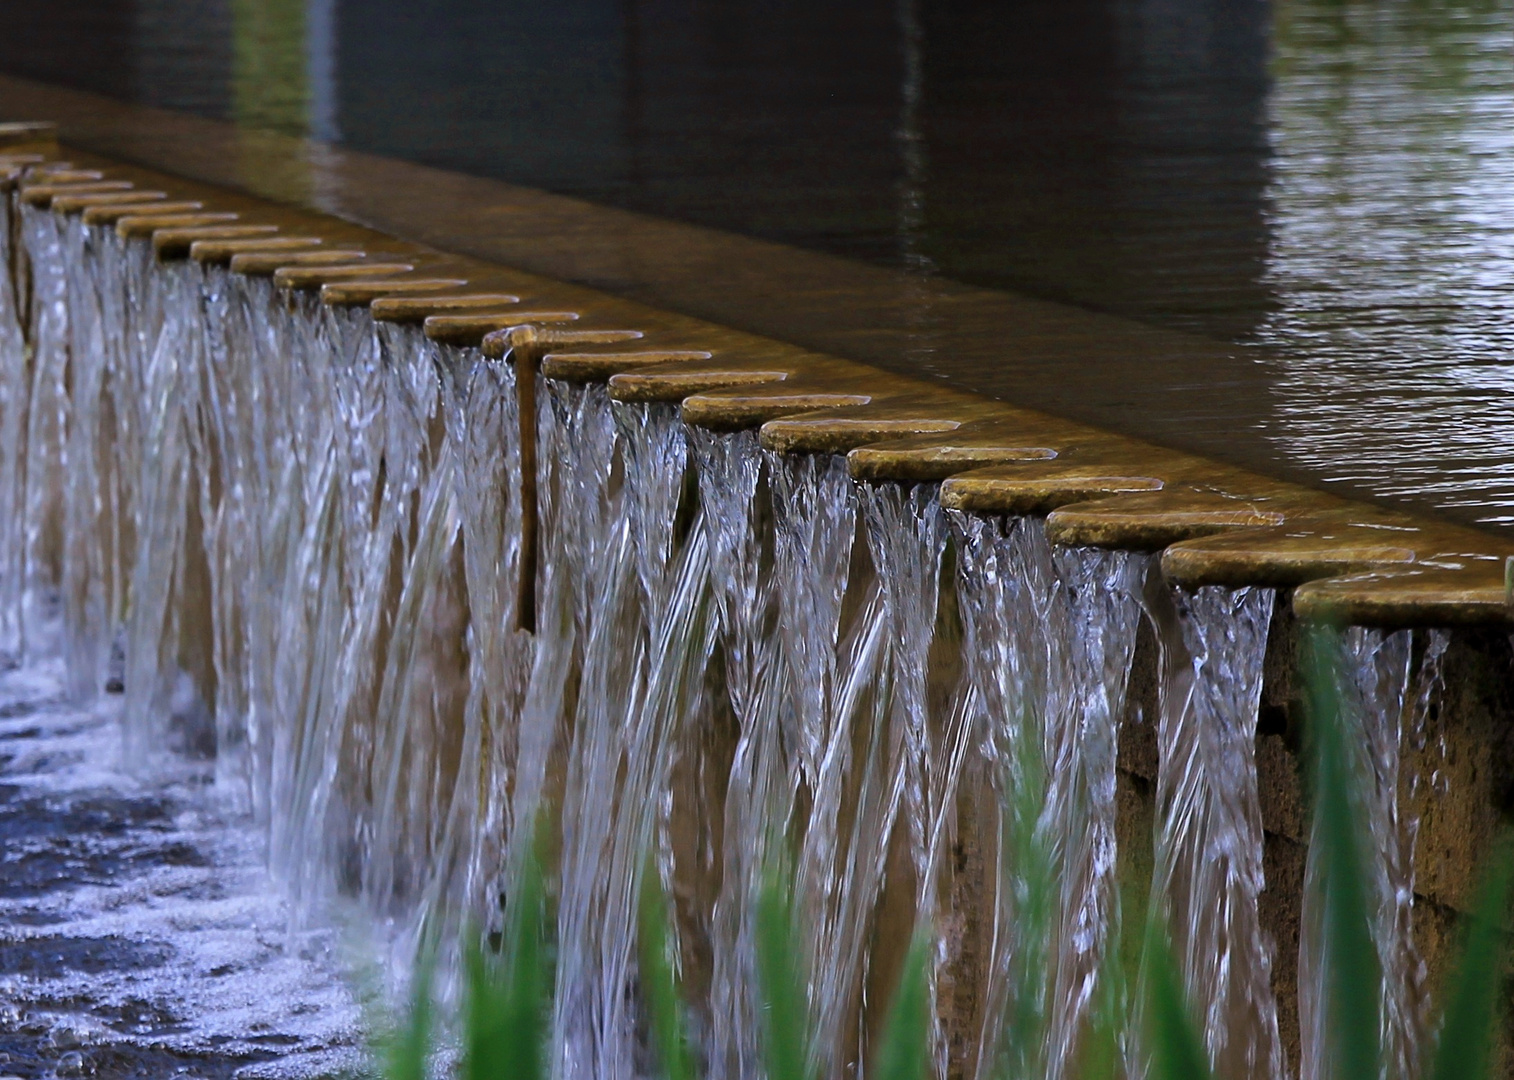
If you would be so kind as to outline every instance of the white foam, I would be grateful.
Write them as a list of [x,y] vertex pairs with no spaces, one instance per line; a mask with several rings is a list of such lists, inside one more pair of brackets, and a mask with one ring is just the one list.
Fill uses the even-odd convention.
[[[250,818],[237,814],[216,797],[209,765],[165,758],[148,778],[128,776],[120,767],[122,748],[114,698],[90,712],[62,704],[61,666],[50,663],[11,671],[0,678],[0,783],[14,788],[8,801],[0,803],[0,947],[25,960],[0,963],[0,1008],[10,1029],[34,1036],[39,1059],[67,1069],[63,1056],[109,1045],[131,1056],[164,1052],[183,1056],[193,1077],[200,1056],[216,1059],[209,1070],[225,1076],[238,1059],[272,1057],[242,1065],[233,1075],[254,1078],[318,1077],[351,1070],[362,1062],[362,1015],[343,976],[342,935],[330,924],[291,934],[286,906],[266,874],[264,840]],[[16,942],[53,940],[68,945],[105,939],[124,955],[95,964],[50,963],[47,947],[30,954],[14,949]],[[99,814],[85,824],[66,818],[61,836],[54,815],[86,807],[100,799]],[[26,867],[61,860],[54,876],[39,882],[25,875]]]

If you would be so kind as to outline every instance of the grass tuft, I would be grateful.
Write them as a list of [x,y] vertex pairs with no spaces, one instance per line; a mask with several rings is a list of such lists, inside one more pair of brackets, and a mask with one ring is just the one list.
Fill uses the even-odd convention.
[[1507,956],[1507,935],[1504,928],[1514,879],[1514,852],[1509,835],[1502,836],[1466,928],[1462,956],[1449,983],[1450,999],[1445,1008],[1439,1041],[1426,1074],[1430,1080],[1457,1080],[1490,1077],[1497,1018],[1502,1006],[1502,976]]
[[931,949],[930,937],[924,933],[917,933],[906,956],[899,984],[887,1018],[885,1031],[873,1074],[876,1080],[926,1080],[929,1074],[931,1021],[928,978]]
[[546,896],[540,860],[533,854],[526,859],[515,893],[501,955],[488,955],[476,944],[466,956],[466,995],[461,1080],[541,1080],[547,1073],[546,1050],[552,977],[546,954]]
[[[1339,1080],[1378,1080],[1383,1075],[1378,956],[1371,932],[1361,774],[1341,714],[1328,631],[1313,628],[1305,634],[1304,671],[1309,720],[1309,761],[1323,880],[1328,1072]],[[523,865],[500,954],[466,950],[461,1080],[544,1080],[550,1071],[547,1045],[552,979],[546,890],[539,847]],[[1047,785],[1034,738],[1022,739],[1001,826],[1006,877],[1001,883],[1015,941],[995,1065],[999,1080],[1038,1080],[1045,1075],[1046,997],[1055,966],[1050,934],[1058,896],[1054,858],[1039,821]],[[1131,1039],[1125,967],[1138,961],[1111,943],[1076,1070],[1086,1080],[1111,1080],[1130,1071],[1154,1080],[1210,1080],[1213,1071],[1166,932],[1159,900],[1152,898],[1141,951],[1141,1040]],[[1503,837],[1465,931],[1462,959],[1446,983],[1450,997],[1424,1071],[1428,1080],[1487,1080],[1491,1076],[1506,954],[1505,918],[1514,888],[1514,839]],[[819,1080],[793,885],[786,864],[767,868],[757,895],[755,954],[765,1080]],[[650,859],[642,874],[638,915],[639,972],[653,1047],[663,1080],[699,1080],[676,963],[671,906]],[[931,936],[921,931],[911,943],[870,1072],[872,1080],[926,1080],[932,1075]],[[379,1047],[386,1080],[426,1080],[434,1032],[430,963],[417,967],[409,1016]],[[1142,1039],[1145,1064],[1127,1057]]]
[[1380,1074],[1381,1042],[1379,1019],[1381,968],[1371,932],[1370,906],[1365,885],[1363,831],[1358,810],[1364,800],[1353,797],[1364,780],[1352,766],[1331,657],[1329,630],[1315,627],[1305,637],[1305,670],[1312,751],[1314,812],[1320,825],[1317,835],[1323,847],[1324,911],[1324,962],[1326,967],[1329,1050],[1340,1080],[1377,1080]]
[[756,903],[756,955],[764,1054],[768,1080],[816,1080],[810,1067],[812,1040],[799,934],[791,881],[779,867],[768,867]]
[[1212,1073],[1206,1051],[1198,1032],[1167,936],[1156,917],[1148,921],[1145,947],[1147,1037],[1152,1066],[1151,1080],[1210,1080]]
[[1013,952],[1009,969],[1004,1028],[998,1053],[999,1073],[1003,1080],[1039,1080],[1047,1074],[1047,1002],[1054,970],[1052,936],[1057,887],[1054,855],[1040,819],[1048,792],[1040,721],[1027,711],[1020,724],[1013,745],[1012,775],[1007,778],[1007,805],[1001,817],[1001,888],[1008,895],[1012,924],[1010,931]]
[[413,982],[411,1000],[405,1023],[391,1032],[378,1046],[383,1065],[383,1074],[386,1080],[427,1080],[427,1065],[430,1055],[433,1019],[431,966],[428,960],[418,964]]
[[646,1003],[653,1044],[664,1080],[695,1080],[696,1070],[688,1038],[680,983],[670,953],[672,912],[654,861],[648,857],[643,868],[638,916],[640,981]]

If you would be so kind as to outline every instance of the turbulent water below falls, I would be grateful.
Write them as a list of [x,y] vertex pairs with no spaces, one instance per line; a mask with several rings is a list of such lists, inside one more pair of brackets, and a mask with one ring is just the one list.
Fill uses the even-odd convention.
[[117,698],[82,708],[65,702],[61,664],[40,663],[0,675],[0,1075],[9,1077],[222,1078],[303,1080],[346,1073],[363,1063],[362,1017],[354,1001],[341,936],[330,930],[291,934],[287,906],[267,878],[264,834],[246,814],[227,809],[206,763],[182,762],[149,778],[123,770]]
[[[715,1080],[761,1078],[754,890],[781,851],[792,866],[818,1075],[865,1075],[904,946],[917,926],[932,935],[935,1071],[987,1080],[1006,1058],[1023,1076],[1074,1077],[1093,1028],[1113,1024],[1134,1067],[1140,1056],[1136,1002],[1109,973],[1138,914],[1121,910],[1132,883],[1165,913],[1210,1054],[1226,1076],[1319,1076],[1318,964],[1300,956],[1301,1062],[1287,1062],[1273,975],[1278,947],[1261,913],[1264,837],[1254,751],[1274,600],[1271,590],[1173,590],[1147,555],[1054,547],[1038,519],[993,520],[941,510],[933,485],[856,485],[841,457],[772,455],[754,435],[687,430],[673,407],[612,403],[604,386],[538,382],[536,498],[523,501],[515,367],[258,279],[191,262],[155,262],[148,244],[15,204],[0,298],[0,646],[18,658],[16,726],[0,731],[23,806],[16,828],[39,829],[89,802],[79,862],[43,900],[23,897],[0,949],[3,1001],[31,1015],[14,1059],[60,1049],[72,1069],[118,1035],[140,1054],[202,1054],[187,1067],[208,1074],[325,1067],[356,1052],[356,1014],[339,981],[332,911],[357,912],[383,988],[398,992],[422,943],[441,944],[445,973],[462,926],[495,930],[510,907],[513,871],[543,829],[552,855],[557,918],[552,1067],[556,1080],[622,1080],[648,1072],[647,1033],[637,989],[635,899],[649,865],[675,903],[675,940],[700,1060]],[[1413,822],[1399,812],[1397,738],[1423,713],[1407,636],[1343,636],[1339,671],[1365,754],[1384,1018],[1396,1061],[1412,1062],[1423,1034],[1422,964],[1413,948]],[[1147,725],[1158,752],[1150,838],[1118,836],[1122,725]],[[24,874],[37,839],[7,840],[6,866]],[[25,960],[26,937],[58,942],[51,961]],[[1155,853],[1136,883],[1121,845]],[[1157,687],[1132,700],[1132,672],[1143,662]],[[254,983],[282,988],[262,1003],[236,998]],[[524,539],[534,518],[541,540],[534,564]],[[88,993],[66,987],[93,964]]]

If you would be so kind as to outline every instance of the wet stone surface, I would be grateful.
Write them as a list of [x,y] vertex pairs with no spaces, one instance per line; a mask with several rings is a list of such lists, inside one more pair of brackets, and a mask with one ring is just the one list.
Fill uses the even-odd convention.
[[263,872],[262,837],[251,821],[227,807],[211,785],[209,764],[170,761],[148,779],[121,770],[115,697],[86,713],[60,701],[58,672],[44,668],[0,674],[0,1080],[11,1077],[202,1078],[206,1080],[352,1076],[361,1067],[359,1011],[343,978],[338,934],[328,930],[290,933],[287,911]]

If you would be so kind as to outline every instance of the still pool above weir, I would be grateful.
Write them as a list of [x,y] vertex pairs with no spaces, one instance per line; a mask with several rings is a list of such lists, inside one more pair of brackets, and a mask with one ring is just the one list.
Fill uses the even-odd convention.
[[[10,12],[0,70],[243,125],[239,138],[176,113],[149,114],[11,79],[0,89],[7,116],[67,119],[74,144],[178,171],[352,216],[401,236],[612,291],[662,307],[1302,481],[1502,528],[1513,498],[1514,446],[1503,423],[1510,317],[1509,121],[1514,93],[1506,46],[1514,16],[1505,4],[1139,2],[842,4],[819,11],[742,2],[689,12],[677,5],[577,0],[532,17],[484,3],[423,15],[400,3],[316,4],[286,27],[246,23],[227,3],[124,5],[74,0],[97,28],[90,47],[51,47],[64,13]],[[335,141],[316,154],[259,128]]]

